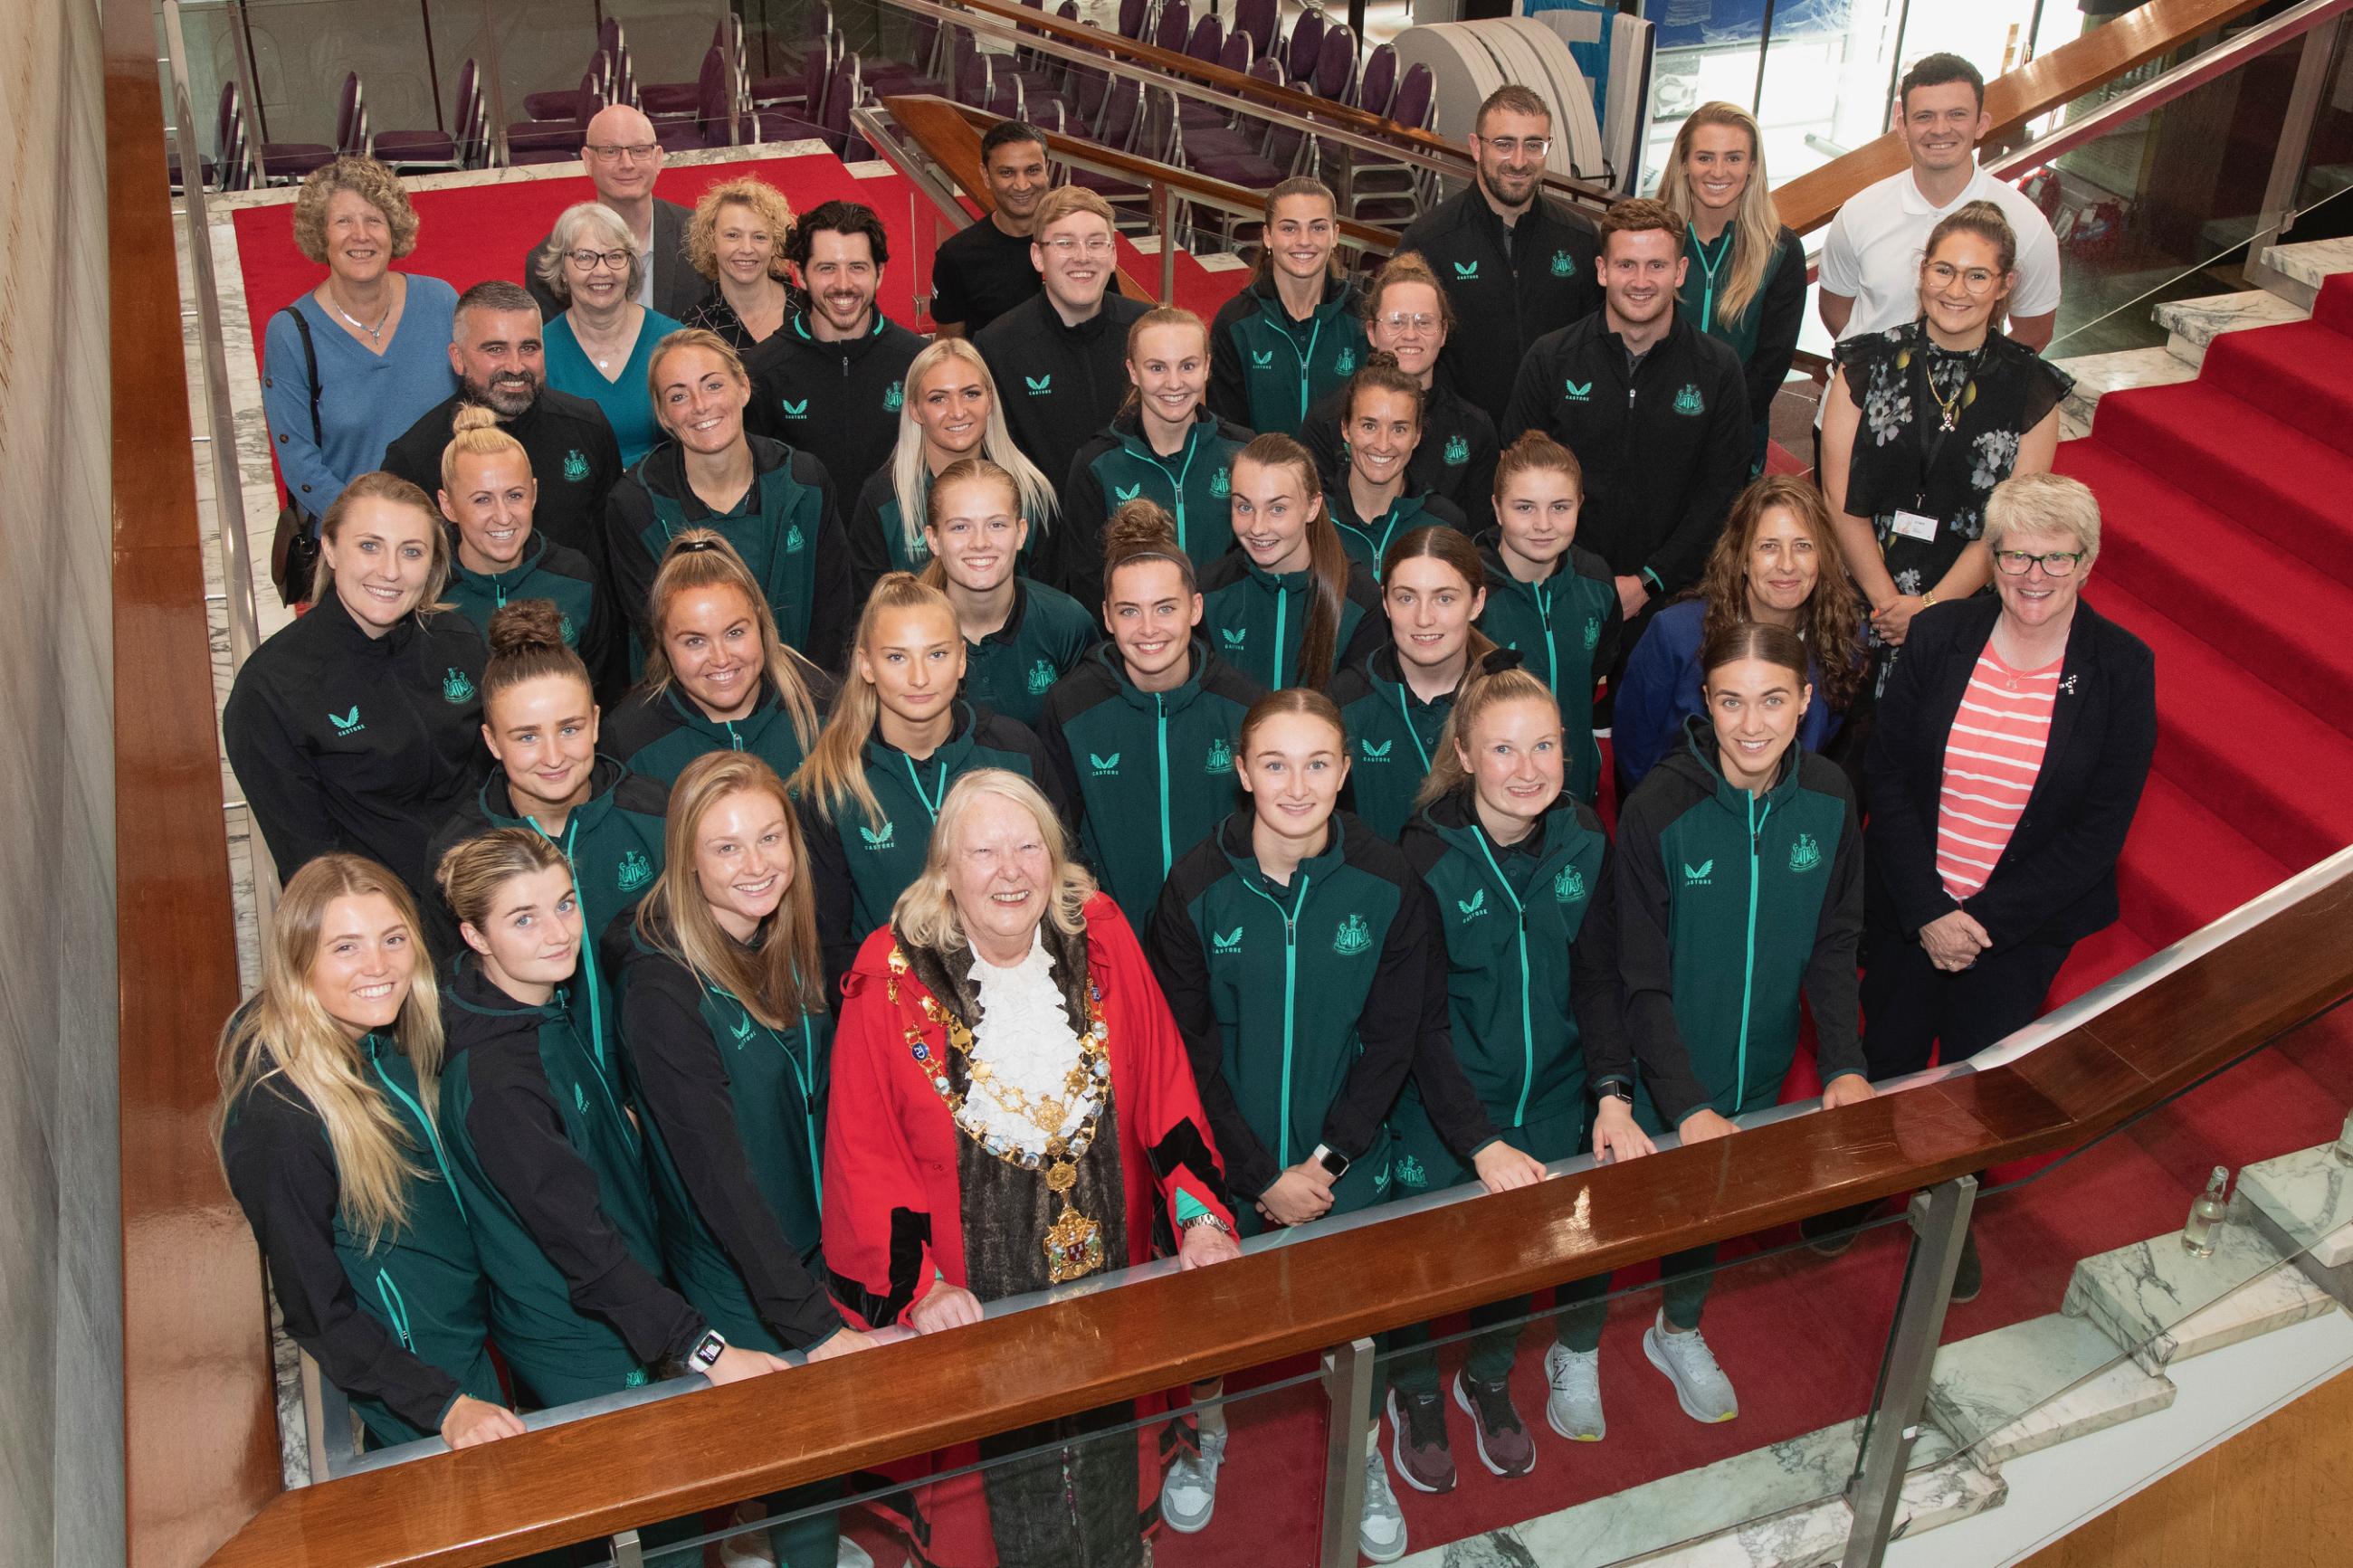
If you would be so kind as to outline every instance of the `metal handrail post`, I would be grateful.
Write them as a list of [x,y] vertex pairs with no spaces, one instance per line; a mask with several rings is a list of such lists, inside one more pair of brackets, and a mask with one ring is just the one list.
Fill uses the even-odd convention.
[[1376,1342],[1370,1338],[1358,1338],[1325,1352],[1322,1359],[1322,1381],[1329,1405],[1326,1461],[1318,1568],[1355,1568],[1360,1558],[1360,1534],[1366,1487],[1366,1418],[1371,1405]]
[[503,73],[495,26],[495,12],[491,0],[481,0],[484,52],[488,66],[491,124],[491,139],[494,166],[509,167],[511,158],[508,138],[508,118],[503,100]]
[[2316,118],[2343,24],[2339,16],[2305,35],[2296,75],[2284,112],[2281,135],[2267,181],[2258,231],[2248,240],[2248,280],[2264,284],[2272,279],[2254,274],[2274,272],[2261,259],[2263,250],[2294,226],[2297,214],[2296,203]]
[[1915,1439],[1978,1187],[1975,1177],[1964,1174],[1913,1196],[1907,1217],[1915,1233],[1879,1392],[1847,1498],[1854,1517],[1841,1568],[1875,1568],[1882,1561],[1893,1530],[1902,1484]]
[[249,189],[262,189],[268,182],[264,148],[264,132],[260,117],[257,63],[252,58],[249,35],[243,0],[230,0],[229,16],[233,58],[239,85],[240,116],[246,126],[246,159]]
[[1151,186],[1153,220],[1159,238],[1159,303],[1166,307],[1174,303],[1174,292],[1176,245],[1172,217],[1175,203],[1166,182],[1155,180]]

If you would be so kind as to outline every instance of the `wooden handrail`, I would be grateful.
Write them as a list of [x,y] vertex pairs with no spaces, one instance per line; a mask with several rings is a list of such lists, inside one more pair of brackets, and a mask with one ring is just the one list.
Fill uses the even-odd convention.
[[[103,12],[112,491],[115,797],[120,1018],[119,1078],[127,1557],[134,1568],[182,1568],[200,1562],[281,1490],[263,1273],[249,1230],[227,1193],[207,1131],[215,1098],[211,1034],[239,998],[195,472],[153,8],[147,0],[106,0]],[[200,177],[198,148],[181,149],[184,177]]]
[[1620,1165],[1261,1252],[1208,1270],[1168,1275],[763,1379],[539,1431],[492,1446],[350,1477],[281,1496],[212,1560],[220,1568],[482,1563],[782,1489],[1417,1321],[2093,1140],[2353,993],[2353,867],[2337,867],[2299,899],[2011,1063]]
[[[1007,117],[931,95],[886,97],[881,101],[893,119],[929,156],[941,163],[985,212],[993,208],[977,151],[985,132]],[[1043,132],[1050,153],[1074,159],[1144,185],[1157,182],[1182,195],[1224,202],[1246,211],[1261,206],[1265,193],[1219,181],[1175,165],[1149,160],[1082,139]],[[1392,232],[1345,217],[1337,220],[1335,230],[1340,239],[1385,255],[1395,248],[1398,237]]]
[[[2005,139],[2036,118],[2062,107],[2126,71],[2158,58],[2256,8],[2263,0],[2154,0],[1987,83],[1985,109],[1993,121],[1987,141]],[[1779,184],[1774,194],[1781,222],[1801,236],[1825,226],[1847,200],[1866,186],[1907,166],[1908,156],[1900,134],[1892,130],[1822,166]]]

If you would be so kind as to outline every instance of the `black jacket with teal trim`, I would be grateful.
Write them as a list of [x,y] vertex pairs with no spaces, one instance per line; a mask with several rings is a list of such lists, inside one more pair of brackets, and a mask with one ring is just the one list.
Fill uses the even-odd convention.
[[453,552],[443,600],[460,612],[487,637],[491,616],[512,600],[538,598],[554,603],[561,616],[564,642],[578,653],[588,670],[599,701],[609,703],[621,689],[624,673],[619,630],[595,566],[586,556],[533,531],[515,566],[504,573],[480,574],[468,570]]
[[[1465,530],[1476,535],[1494,526],[1493,494],[1494,471],[1499,450],[1494,423],[1485,409],[1467,401],[1441,381],[1435,381],[1424,398],[1421,438],[1407,465],[1407,486],[1414,494],[1444,497],[1463,514]],[[1317,400],[1298,437],[1316,460],[1327,496],[1344,480],[1347,467],[1347,437],[1344,428],[1345,387]]]
[[847,536],[839,519],[832,479],[816,456],[756,436],[749,437],[755,469],[754,481],[730,512],[715,513],[697,497],[684,478],[682,448],[668,441],[654,447],[616,487],[608,502],[607,533],[615,593],[630,627],[629,673],[633,680],[642,669],[650,589],[665,552],[680,531],[704,527],[719,532],[739,553],[761,587],[784,642],[826,670],[839,671],[854,619]]
[[[1198,576],[1205,609],[1199,630],[1219,656],[1271,691],[1299,683],[1297,668],[1314,589],[1313,570],[1284,574],[1267,573],[1238,548],[1221,557]],[[1335,642],[1333,673],[1361,663],[1388,639],[1388,622],[1370,571],[1351,560]]]
[[1012,608],[1004,626],[976,643],[966,643],[966,668],[961,693],[965,699],[1034,729],[1053,685],[1078,664],[1102,636],[1094,616],[1078,600],[1050,586],[1016,576]]
[[1398,254],[1418,250],[1426,259],[1450,298],[1457,320],[1436,367],[1438,379],[1487,413],[1500,433],[1514,376],[1530,343],[1599,310],[1603,300],[1595,268],[1600,245],[1591,221],[1540,193],[1507,231],[1475,181],[1409,226],[1398,242]]
[[820,1193],[833,1019],[829,1012],[804,1010],[783,1030],[767,1027],[732,994],[704,981],[673,954],[648,942],[629,910],[605,928],[602,956],[620,1000],[620,1049],[643,1121],[665,1251],[676,1288],[733,1342],[776,1352],[809,1348],[845,1326],[823,1288],[819,1247]]
[[1382,563],[1394,542],[1421,527],[1444,526],[1469,536],[1468,521],[1460,508],[1445,498],[1429,493],[1403,493],[1394,500],[1381,518],[1366,520],[1358,516],[1344,474],[1324,491],[1324,500],[1349,558],[1368,571],[1377,585],[1382,581]]
[[881,577],[894,570],[919,574],[930,563],[931,554],[918,517],[912,542],[906,537],[889,459],[868,479],[859,492],[847,531],[851,563],[852,588],[857,604],[861,606]]
[[1811,1004],[1821,1080],[1865,1069],[1859,1035],[1857,952],[1864,909],[1863,848],[1856,807],[1845,775],[1836,765],[1791,744],[1775,783],[1760,798],[1733,785],[1719,772],[1715,734],[1703,716],[1687,723],[1683,743],[1655,766],[1622,807],[1619,819],[1609,937],[1620,968],[1628,1037],[1651,1100],[1670,1128],[1703,1107],[1728,1117],[1772,1106],[1794,1057],[1803,998]]
[[1346,785],[1352,811],[1379,836],[1395,843],[1415,813],[1414,801],[1430,773],[1440,746],[1440,732],[1454,706],[1452,690],[1434,701],[1424,701],[1403,680],[1398,649],[1391,644],[1379,647],[1363,666],[1348,668],[1336,674],[1326,692],[1340,709],[1350,747],[1350,771]]
[[822,464],[839,494],[854,498],[872,473],[887,465],[897,440],[906,372],[926,340],[884,317],[878,308],[871,330],[854,340],[819,341],[809,329],[806,312],[796,314],[744,356],[753,388],[745,416],[746,429],[811,454]]
[[[1078,449],[1113,421],[1131,386],[1124,366],[1129,327],[1150,308],[1143,302],[1106,292],[1097,314],[1073,326],[1066,325],[1043,291],[996,319],[972,339],[992,371],[1000,406],[1016,444],[1050,482],[1070,473]],[[1049,574],[1050,580],[1069,588],[1068,576]]]
[[1608,565],[1593,553],[1573,543],[1547,578],[1534,584],[1518,581],[1501,558],[1498,530],[1478,542],[1486,570],[1487,604],[1477,625],[1494,643],[1520,653],[1525,667],[1548,685],[1561,706],[1569,765],[1568,790],[1588,805],[1598,798],[1601,761],[1593,724],[1596,688],[1614,665],[1624,631],[1622,606]]
[[[791,713],[772,681],[763,680],[761,695],[750,713],[741,720],[712,720],[675,680],[658,691],[640,684],[602,721],[598,751],[619,760],[632,771],[670,785],[692,760],[712,751],[744,751],[764,759],[783,778],[789,778],[807,754]],[[829,676],[803,661],[797,668],[821,718],[829,706],[838,686]]]
[[[1385,1120],[1428,1032],[1443,1030],[1444,995],[1430,986],[1436,921],[1429,893],[1398,849],[1345,813],[1334,813],[1324,850],[1299,864],[1286,886],[1271,883],[1254,859],[1251,813],[1243,809],[1176,861],[1155,910],[1146,949],[1186,1045],[1231,1191],[1253,1199],[1321,1143],[1361,1165],[1383,1137]],[[1387,1173],[1384,1160],[1350,1202],[1335,1208],[1364,1206]]]
[[[522,446],[539,489],[533,509],[533,529],[554,543],[575,550],[601,570],[606,560],[605,522],[608,496],[624,472],[618,444],[605,413],[596,402],[543,385],[532,405],[520,415],[500,417],[497,427]],[[387,447],[380,468],[419,486],[430,498],[440,489],[443,459],[453,433],[454,416],[471,401],[461,390],[429,411]]]
[[480,685],[489,654],[480,634],[464,616],[446,612],[405,617],[381,637],[370,637],[332,591],[307,612],[262,642],[237,673],[222,716],[224,749],[282,880],[322,854],[349,850],[382,863],[421,896],[429,896],[433,879],[425,856],[432,833],[484,775],[488,758],[481,745]]
[[1145,692],[1131,681],[1115,644],[1103,641],[1050,691],[1037,731],[1065,796],[1078,803],[1081,851],[1134,928],[1145,931],[1175,859],[1213,831],[1243,800],[1233,759],[1242,718],[1265,690],[1194,638],[1191,644],[1187,679],[1167,692]]
[[1622,1058],[1622,1016],[1611,957],[1603,945],[1608,922],[1588,918],[1609,886],[1610,846],[1592,808],[1561,796],[1533,830],[1536,842],[1510,847],[1496,844],[1478,823],[1468,785],[1435,800],[1406,827],[1401,844],[1408,861],[1431,889],[1444,942],[1451,1053],[1490,1117],[1507,1129],[1584,1113],[1589,1062]]
[[1165,458],[1152,448],[1134,408],[1123,409],[1104,430],[1078,449],[1061,492],[1063,513],[1058,527],[1067,531],[1060,555],[1063,586],[1083,604],[1099,604],[1103,597],[1102,535],[1111,517],[1128,500],[1144,498],[1167,509],[1176,523],[1177,542],[1199,571],[1235,548],[1230,518],[1231,463],[1253,436],[1250,429],[1214,416],[1206,407],[1198,409],[1181,452]]
[[1362,321],[1362,296],[1354,282],[1337,277],[1327,279],[1320,300],[1306,320],[1292,319],[1271,278],[1258,279],[1221,306],[1212,322],[1208,405],[1219,417],[1256,432],[1298,435],[1313,405],[1346,383],[1370,352]]
[[1577,541],[1607,562],[1614,574],[1644,576],[1655,598],[1672,597],[1695,582],[1748,475],[1753,440],[1741,363],[1729,346],[1695,330],[1678,309],[1672,327],[1648,352],[1630,380],[1625,345],[1600,312],[1535,342],[1522,363],[1498,436],[1507,444],[1528,428],[1541,430],[1574,451],[1583,469],[1584,496]]

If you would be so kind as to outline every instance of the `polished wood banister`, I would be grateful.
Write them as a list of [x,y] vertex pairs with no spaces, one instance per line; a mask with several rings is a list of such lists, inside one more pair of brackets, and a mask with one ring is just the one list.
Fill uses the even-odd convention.
[[[262,1271],[250,1233],[227,1192],[207,1131],[215,1098],[211,1034],[239,999],[187,386],[153,8],[148,0],[106,0],[102,13],[110,331],[117,938],[120,954],[119,1073],[126,1556],[134,1568],[182,1568],[200,1562],[281,1489]],[[194,148],[181,150],[184,171],[195,178],[201,160]]]
[[[2263,0],[2154,0],[1987,83],[1985,109],[1993,120],[1988,141],[2005,140],[2036,118],[2062,107],[2126,71],[2158,58],[2254,9]],[[1899,133],[1892,130],[1822,166],[1779,184],[1773,192],[1781,222],[1801,236],[1825,226],[1847,200],[1866,186],[1908,166],[1908,155]]]
[[[881,104],[915,143],[942,164],[984,211],[993,208],[977,153],[982,134],[1007,117],[930,95],[885,97]],[[1188,170],[1114,150],[1081,138],[1042,132],[1050,154],[1077,159],[1141,184],[1159,183],[1182,195],[1224,202],[1248,211],[1262,206],[1264,193],[1207,177]],[[1345,217],[1335,221],[1339,240],[1386,255],[1396,247],[1396,233]],[[1140,297],[1156,297],[1156,288]]]
[[281,1564],[479,1564],[874,1466],[987,1434],[1274,1360],[2025,1157],[2081,1145],[2353,994],[2353,868],[2341,868],[2295,902],[2011,1063],[1645,1159],[1246,1256],[1217,1268],[1155,1279],[782,1374],[553,1428],[492,1446],[348,1478],[280,1497],[212,1561],[222,1568]]

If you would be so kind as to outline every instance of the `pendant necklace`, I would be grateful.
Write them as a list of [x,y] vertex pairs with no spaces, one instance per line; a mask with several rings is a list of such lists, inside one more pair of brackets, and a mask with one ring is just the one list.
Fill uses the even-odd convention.
[[329,289],[328,294],[331,305],[341,317],[353,327],[368,335],[373,347],[381,348],[381,333],[394,308],[388,302],[375,325],[371,327],[345,310],[335,298],[332,290]]

